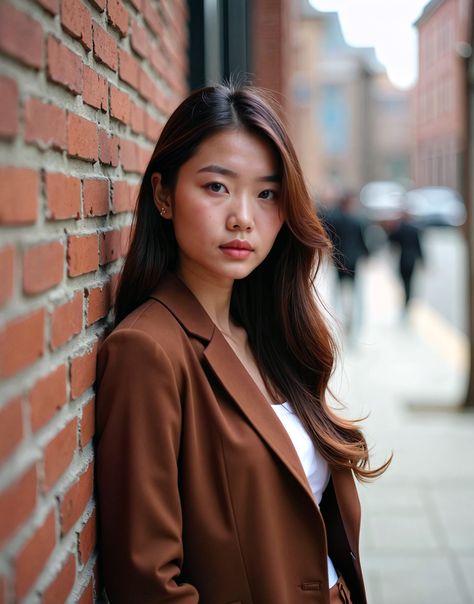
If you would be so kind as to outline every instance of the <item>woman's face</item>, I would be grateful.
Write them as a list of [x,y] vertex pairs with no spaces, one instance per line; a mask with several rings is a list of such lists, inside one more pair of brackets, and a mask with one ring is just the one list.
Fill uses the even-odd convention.
[[195,153],[179,170],[174,191],[169,197],[164,217],[172,220],[179,249],[179,272],[186,282],[187,276],[221,284],[229,284],[250,274],[267,256],[283,223],[280,211],[280,176],[277,159],[270,145],[262,138],[241,130],[225,130],[204,140]]

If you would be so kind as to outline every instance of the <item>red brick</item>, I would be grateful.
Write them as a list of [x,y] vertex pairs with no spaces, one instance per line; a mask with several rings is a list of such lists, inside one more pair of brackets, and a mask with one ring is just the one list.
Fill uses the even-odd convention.
[[119,49],[119,78],[126,82],[136,89],[138,86],[138,81],[139,65],[135,58],[133,58],[126,50]]
[[127,10],[121,0],[108,0],[107,10],[109,21],[120,33],[123,37],[127,34],[128,28],[128,14]]
[[63,536],[67,533],[81,516],[93,494],[93,465],[91,463],[86,470],[65,494],[60,504],[61,528]]
[[15,248],[12,246],[6,246],[0,250],[0,306],[3,305],[11,299],[13,292],[15,265]]
[[59,10],[59,0],[36,0],[37,3],[41,6],[47,11],[53,15],[54,15],[58,14]]
[[120,139],[120,149],[119,154],[120,158],[120,162],[124,171],[129,172],[140,172],[139,153],[139,148],[137,144],[132,141],[124,139]]
[[96,124],[79,116],[72,113],[68,113],[68,118],[67,122],[68,128],[68,152],[71,156],[95,162],[98,158],[98,145],[97,128]]
[[98,23],[94,21],[93,26],[94,53],[94,57],[114,71],[118,70],[117,69],[118,54],[117,45],[113,37],[102,28]]
[[79,218],[81,211],[81,200],[80,179],[60,173],[46,173],[45,177],[47,202],[47,218],[57,220],[71,218]]
[[89,559],[94,549],[96,542],[96,512],[94,510],[82,529],[79,535],[79,556],[81,564],[85,565]]
[[157,120],[154,119],[149,113],[145,113],[145,119],[146,137],[154,143],[157,141],[161,133],[163,126],[163,124]]
[[139,70],[139,79],[138,86],[140,95],[148,101],[153,102],[155,89],[152,79],[148,75],[141,67]]
[[130,121],[130,102],[129,97],[127,93],[120,90],[114,86],[110,84],[110,112],[111,116],[127,125]]
[[35,294],[46,290],[58,284],[62,281],[64,274],[64,247],[62,243],[58,241],[33,246],[24,252],[23,259],[23,292],[28,295]]
[[62,0],[61,7],[61,23],[63,27],[73,38],[78,39],[87,50],[92,49],[92,19],[89,11],[80,0]]
[[108,285],[104,285],[106,286],[89,289],[88,298],[88,315],[87,322],[88,326],[107,315],[111,306],[110,293]]
[[131,103],[131,112],[130,117],[131,127],[132,131],[138,134],[145,134],[145,111],[139,106],[134,103]]
[[36,467],[32,466],[4,490],[0,495],[0,544],[12,536],[24,521],[28,519],[36,506],[37,496],[37,482]]
[[83,64],[81,58],[53,37],[49,35],[47,43],[48,79],[62,86],[66,89],[75,94],[81,94],[83,89]]
[[84,215],[87,216],[99,216],[106,215],[109,210],[109,181],[106,179],[84,179],[83,184],[83,193]]
[[93,587],[92,578],[91,578],[88,584],[79,597],[77,604],[94,604],[94,598]]
[[100,109],[106,112],[108,108],[108,91],[107,80],[99,75],[92,69],[87,66],[84,66],[84,81],[83,98],[84,102],[95,108]]
[[27,595],[34,583],[36,579],[46,564],[56,544],[55,519],[54,510],[51,510],[42,524],[28,540],[19,551],[14,560],[15,580],[15,594],[18,602]]
[[161,19],[157,11],[152,4],[150,0],[143,0],[143,15],[148,25],[157,36],[161,38],[162,30],[162,24]]
[[142,58],[147,58],[149,54],[149,42],[147,32],[136,20],[132,20],[131,35],[130,40],[132,49]]
[[38,380],[30,391],[29,399],[31,412],[31,426],[33,431],[36,431],[45,425],[67,401],[66,385],[67,381],[66,366],[62,365],[54,369],[47,375]]
[[66,111],[50,103],[45,103],[35,98],[31,98],[26,102],[25,113],[25,138],[26,142],[31,142],[38,143],[41,148],[53,147],[61,150],[66,149]]
[[44,450],[44,486],[46,491],[52,487],[66,470],[69,466],[73,459],[77,444],[77,419],[74,419],[61,430],[46,446]]
[[0,460],[4,459],[10,455],[21,441],[23,437],[23,425],[21,403],[21,397],[17,397],[5,404],[0,410]]
[[40,69],[43,65],[43,30],[40,24],[28,15],[4,1],[0,5],[0,50],[27,65],[31,67]]
[[93,384],[95,380],[96,368],[96,361],[98,345],[96,343],[90,352],[78,357],[73,358],[71,361],[71,398],[75,399],[80,396],[83,392]]
[[94,434],[95,430],[95,400],[93,397],[83,408],[80,429],[80,445],[82,449],[90,442]]
[[0,112],[0,137],[5,138],[11,138],[16,135],[18,128],[18,88],[15,80],[9,78],[2,75],[0,75],[0,97],[2,100],[2,109]]
[[21,371],[33,363],[44,354],[44,337],[45,315],[44,309],[40,309],[27,315],[13,320],[8,323],[0,333],[0,377],[9,377]]
[[74,556],[71,554],[58,574],[46,589],[41,600],[42,604],[58,604],[66,601],[74,585],[76,574],[76,564]]
[[52,313],[51,322],[51,348],[54,350],[66,343],[75,335],[79,334],[82,330],[83,316],[83,293],[81,289],[74,295],[73,299],[56,307]]
[[113,230],[101,234],[100,239],[100,264],[103,265],[114,261],[122,256],[122,242],[120,230]]
[[97,270],[98,266],[98,239],[97,234],[89,234],[91,235],[71,236],[68,239],[68,250],[67,254],[68,264],[68,276],[73,277]]
[[119,150],[119,140],[117,136],[113,135],[109,136],[105,130],[99,129],[99,158],[102,163],[108,165],[114,166],[114,167],[118,166]]
[[0,224],[26,224],[36,222],[38,214],[38,193],[39,177],[38,172],[32,169],[11,167],[0,167]]
[[129,0],[130,2],[135,8],[140,14],[142,10],[142,0]]
[[127,181],[113,181],[112,186],[112,210],[114,214],[122,212],[129,211],[132,209],[130,189]]

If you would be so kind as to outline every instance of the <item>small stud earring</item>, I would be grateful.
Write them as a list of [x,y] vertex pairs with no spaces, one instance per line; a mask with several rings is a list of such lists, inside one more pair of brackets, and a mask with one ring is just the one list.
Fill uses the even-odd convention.
[[161,216],[164,216],[165,212],[166,214],[166,209],[165,207],[161,207],[159,211]]

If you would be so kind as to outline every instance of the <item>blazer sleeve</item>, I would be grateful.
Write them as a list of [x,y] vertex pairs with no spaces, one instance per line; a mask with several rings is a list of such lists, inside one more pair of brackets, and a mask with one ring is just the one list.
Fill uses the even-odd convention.
[[183,558],[181,505],[178,484],[178,460],[181,424],[181,406],[179,385],[171,362],[159,344],[146,333],[135,329],[124,329],[111,333],[99,351],[97,381],[97,477],[101,556],[106,591],[111,603],[131,603],[150,604],[159,603],[194,604],[200,600],[197,591],[190,583],[180,583],[179,578]]

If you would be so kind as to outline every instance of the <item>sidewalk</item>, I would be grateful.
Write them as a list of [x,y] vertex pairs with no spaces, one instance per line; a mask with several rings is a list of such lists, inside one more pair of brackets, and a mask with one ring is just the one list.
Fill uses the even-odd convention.
[[406,321],[401,321],[399,315],[401,292],[389,270],[381,260],[373,259],[364,273],[365,313],[368,317],[354,347],[345,343],[341,363],[331,382],[335,394],[348,405],[349,416],[358,417],[371,413],[364,425],[369,444],[374,447],[374,463],[393,451],[395,458],[385,475],[373,483],[359,487],[363,511],[361,554],[367,585],[369,604],[474,604],[474,413],[458,413],[455,408],[462,400],[466,387],[468,350],[466,338],[451,327],[429,307],[415,300]]

